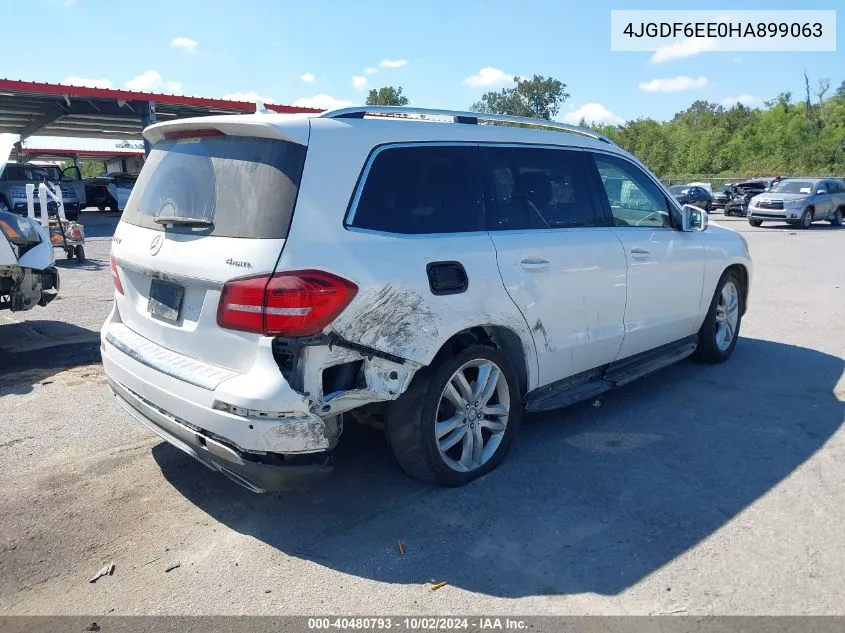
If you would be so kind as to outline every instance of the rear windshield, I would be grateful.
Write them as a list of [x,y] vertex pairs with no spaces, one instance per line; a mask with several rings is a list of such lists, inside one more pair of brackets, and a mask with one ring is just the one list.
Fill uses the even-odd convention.
[[[301,178],[306,152],[306,146],[274,139],[227,136],[207,136],[164,140],[154,145],[136,182],[122,217],[123,222],[163,231],[164,226],[155,222],[155,217],[164,216],[213,221],[213,227],[202,231],[204,235],[249,238],[283,238],[287,236]],[[176,227],[167,230],[191,232],[190,228]]]

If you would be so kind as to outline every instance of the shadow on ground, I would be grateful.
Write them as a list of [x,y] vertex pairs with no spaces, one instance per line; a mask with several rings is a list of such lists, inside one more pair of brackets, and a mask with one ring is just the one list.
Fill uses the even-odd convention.
[[[718,367],[685,362],[604,397],[600,408],[586,404],[527,420],[516,448],[498,470],[462,489],[435,489],[407,479],[394,465],[381,432],[361,427],[348,428],[337,451],[333,476],[310,491],[258,496],[241,489],[164,443],[152,450],[165,477],[190,500],[221,523],[284,552],[348,574],[389,583],[420,583],[439,578],[465,590],[503,597],[583,593],[618,594],[713,534],[810,458],[842,424],[844,406],[833,392],[843,373],[843,360],[817,351],[755,339],[742,339],[731,361]],[[401,558],[396,551],[396,539],[402,539],[408,553]]]
[[73,269],[98,271],[109,266],[109,262],[105,260],[87,257],[82,261],[75,258],[69,259],[64,257],[64,252],[60,253],[57,248],[55,264],[59,269]]
[[29,393],[34,385],[67,368],[100,362],[99,333],[66,322],[45,320],[24,322],[0,323],[0,395],[8,393]]
[[81,213],[78,221],[84,226],[86,238],[109,238],[113,236],[116,227],[121,217],[120,213],[103,212],[93,211],[86,211]]

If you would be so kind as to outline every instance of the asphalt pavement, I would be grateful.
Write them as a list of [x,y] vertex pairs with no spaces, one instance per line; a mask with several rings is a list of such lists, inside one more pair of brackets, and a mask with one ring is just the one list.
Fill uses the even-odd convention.
[[[332,475],[313,489],[254,496],[153,437],[113,403],[96,359],[61,360],[65,344],[30,348],[46,360],[21,371],[0,375],[0,614],[693,614],[845,614],[845,404],[845,231],[822,223],[805,232],[784,226],[752,228],[742,219],[712,217],[746,235],[756,267],[749,308],[733,358],[719,367],[683,362],[589,403],[527,418],[518,444],[496,471],[462,489],[437,489],[408,480],[395,465],[380,431],[351,425],[340,442]],[[107,259],[113,217],[86,213],[88,263],[62,262],[62,299],[0,324],[0,355],[63,337],[94,337],[109,310],[112,292]],[[91,574],[113,561],[115,573],[89,584]],[[449,583],[433,592],[431,582]]]

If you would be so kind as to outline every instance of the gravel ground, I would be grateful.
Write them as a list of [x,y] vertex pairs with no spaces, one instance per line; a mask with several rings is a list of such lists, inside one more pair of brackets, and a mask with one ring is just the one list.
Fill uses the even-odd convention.
[[[157,440],[122,412],[109,396],[99,364],[64,368],[45,362],[22,373],[0,375],[0,614],[412,614],[845,614],[845,433],[842,429],[845,395],[845,231],[819,224],[804,232],[782,227],[750,228],[745,221],[715,217],[747,235],[756,268],[749,309],[733,359],[717,367],[685,362],[603,397],[599,408],[588,404],[528,418],[518,445],[498,470],[462,489],[438,489],[414,483],[397,471],[380,432],[352,426],[340,442],[334,475],[311,490],[260,496],[247,492]],[[111,288],[107,265],[109,217],[84,218],[90,233],[88,265],[63,265],[63,299],[0,326],[0,349],[45,343],[22,335],[33,329],[49,340],[93,335],[108,312]],[[90,584],[90,575],[113,560],[115,573]],[[448,581],[438,592],[428,589],[431,581]],[[42,351],[48,360],[61,347]]]

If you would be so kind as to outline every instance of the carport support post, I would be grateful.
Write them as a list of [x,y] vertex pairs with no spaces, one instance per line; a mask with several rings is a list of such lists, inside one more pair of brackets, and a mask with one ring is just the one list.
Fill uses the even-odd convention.
[[[142,126],[144,128],[156,122],[155,103],[151,101],[142,102]],[[148,156],[151,150],[151,146],[148,141],[144,138],[144,146],[145,156]]]

